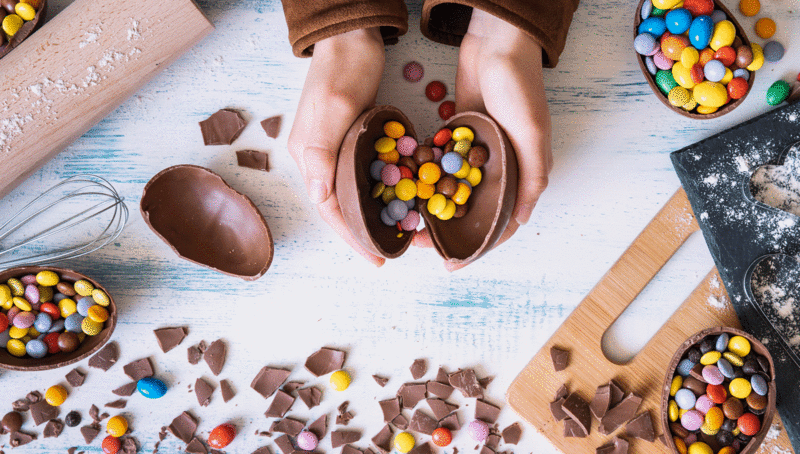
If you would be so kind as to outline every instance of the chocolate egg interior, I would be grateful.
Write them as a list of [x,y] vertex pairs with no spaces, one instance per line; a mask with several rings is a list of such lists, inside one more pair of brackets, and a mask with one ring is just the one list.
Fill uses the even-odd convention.
[[356,239],[364,248],[377,255],[387,258],[395,258],[401,255],[409,246],[413,237],[413,232],[401,232],[394,226],[386,226],[380,219],[380,213],[385,205],[380,198],[371,198],[371,189],[375,183],[370,176],[370,164],[378,158],[374,145],[378,139],[385,136],[383,127],[386,122],[393,120],[400,122],[405,128],[405,135],[417,138],[413,126],[405,115],[393,106],[377,106],[360,115],[346,135],[341,145],[337,168],[336,181],[337,197],[347,226]]
[[465,216],[442,221],[432,215],[423,206],[421,210],[437,251],[443,258],[456,262],[471,262],[488,252],[495,244],[507,226],[515,204],[517,188],[517,163],[514,151],[506,135],[496,122],[488,116],[477,112],[463,112],[452,117],[445,127],[452,129],[463,126],[470,128],[475,135],[473,144],[485,146],[489,152],[489,158],[482,168],[482,180],[473,190],[468,200],[469,210]]
[[165,169],[152,178],[144,188],[140,206],[143,217],[153,231],[183,258],[223,273],[248,280],[255,280],[266,272],[272,260],[274,247],[270,231],[262,215],[249,198],[233,189],[218,175],[202,167],[187,165],[180,165]]
[[63,281],[73,282],[83,279],[87,280],[93,284],[95,288],[103,290],[109,298],[109,304],[106,308],[109,313],[109,317],[104,324],[103,330],[95,336],[87,336],[76,351],[66,353],[48,354],[45,358],[37,359],[28,356],[22,357],[16,357],[8,353],[6,349],[0,349],[0,368],[21,371],[39,371],[62,367],[80,361],[98,351],[110,338],[116,326],[117,316],[116,305],[112,294],[97,282],[90,278],[74,271],[60,268],[51,267],[25,266],[10,269],[0,272],[0,282],[4,282],[13,277],[17,278],[29,274],[35,274],[44,270],[55,271]]

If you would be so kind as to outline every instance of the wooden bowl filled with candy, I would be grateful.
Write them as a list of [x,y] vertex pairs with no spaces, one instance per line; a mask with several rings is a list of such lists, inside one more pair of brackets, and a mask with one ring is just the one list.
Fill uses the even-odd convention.
[[699,332],[683,343],[671,361],[667,371],[662,394],[661,424],[668,450],[675,454],[690,452],[712,454],[752,454],[758,449],[770,428],[776,407],[776,390],[773,359],[765,346],[748,333],[730,327],[716,327]]
[[117,316],[116,307],[112,296],[97,282],[86,276],[71,270],[51,267],[22,266],[0,272],[0,368],[23,371],[37,371],[57,368],[80,361],[96,352],[109,340],[115,328]]
[[640,0],[636,10],[633,31],[633,44],[642,73],[659,100],[670,109],[682,115],[696,119],[712,119],[728,113],[742,103],[754,85],[755,73],[764,63],[763,49],[757,44],[750,42],[741,26],[732,14],[720,1],[708,0]]
[[44,22],[44,18],[47,9],[46,0],[0,0],[0,59],[16,47]]

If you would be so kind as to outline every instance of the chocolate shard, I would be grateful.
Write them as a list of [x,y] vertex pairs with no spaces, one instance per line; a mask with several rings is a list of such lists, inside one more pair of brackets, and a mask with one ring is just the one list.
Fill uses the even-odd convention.
[[392,448],[392,440],[393,436],[392,431],[388,424],[383,427],[379,433],[374,436],[371,440],[375,447],[384,454],[391,452]]
[[400,415],[401,411],[400,403],[400,399],[396,397],[397,398],[380,401],[379,404],[383,413],[384,422],[391,422],[396,416]]
[[449,375],[449,384],[460,391],[464,397],[475,397],[479,399],[483,397],[483,390],[481,387],[474,370],[470,369],[464,369]]
[[109,408],[118,409],[123,409],[127,406],[127,401],[124,399],[119,399],[114,401],[106,403],[104,406]]
[[442,367],[440,366],[438,370],[437,371],[436,381],[440,383],[447,384],[449,384],[449,375],[446,370]]
[[123,367],[124,373],[130,377],[134,382],[144,378],[152,376],[154,372],[149,358],[143,358],[127,364]]
[[562,384],[555,394],[554,400],[557,400],[561,398],[565,398],[568,396],[569,392],[565,384]]
[[424,442],[416,445],[413,449],[409,451],[409,454],[433,454],[434,452],[429,442]]
[[271,431],[284,433],[289,435],[295,437],[302,431],[305,426],[305,422],[290,418],[285,418],[273,422],[270,428]]
[[132,382],[125,385],[118,387],[111,392],[119,396],[123,397],[127,397],[132,395],[137,389],[137,382]]
[[80,387],[84,383],[85,379],[85,375],[79,369],[74,369],[67,373],[65,377],[68,383],[72,387]]
[[305,363],[305,368],[315,376],[318,377],[341,369],[343,366],[345,358],[345,352],[329,348],[322,348],[309,356]]
[[404,383],[397,392],[397,394],[401,399],[402,408],[411,409],[415,407],[417,403],[427,397],[427,387],[425,383]]
[[12,404],[12,409],[15,411],[21,412],[28,411],[30,406],[30,402],[25,398],[24,398],[16,400]]
[[361,438],[361,432],[350,430],[336,430],[331,433],[331,440],[332,448],[337,448],[345,444],[358,442]]
[[449,398],[454,390],[454,388],[448,384],[437,382],[439,381],[430,381],[426,383],[426,389],[429,394],[432,394],[440,398],[445,399]]
[[42,401],[43,399],[41,392],[37,391],[30,391],[26,396],[27,401],[32,404]]
[[203,358],[209,367],[212,373],[216,376],[220,374],[225,363],[226,359],[226,345],[220,338],[211,343],[205,351],[203,355]]
[[441,419],[458,409],[458,406],[437,398],[427,398],[426,401],[437,419]]
[[264,366],[255,377],[250,386],[265,398],[270,397],[283,383],[292,371]]
[[475,417],[491,425],[496,422],[501,410],[500,408],[480,399],[476,401],[475,412]]
[[552,346],[550,350],[550,354],[553,366],[556,372],[562,371],[568,367],[569,361],[569,357],[570,351],[562,349]]
[[199,363],[202,359],[203,355],[203,352],[197,345],[188,347],[187,352],[187,357],[188,361],[191,365],[195,365]]
[[423,377],[427,371],[427,363],[425,359],[417,359],[411,364],[410,369],[411,373],[414,380],[417,380]]
[[282,115],[274,116],[261,121],[260,123],[265,132],[267,136],[274,139],[278,137],[280,131],[282,120]]
[[459,430],[461,426],[459,420],[457,412],[454,412],[439,421],[439,426],[444,427],[452,431]]
[[397,416],[391,421],[397,428],[401,430],[405,430],[408,428],[409,422],[407,418],[403,415],[401,414]]
[[119,452],[121,454],[135,454],[138,450],[137,443],[135,437],[128,436],[123,439],[121,448]]
[[205,120],[199,122],[205,146],[206,145],[230,145],[237,138],[244,128],[246,124],[240,113],[231,109],[221,109]]
[[185,449],[186,453],[199,454],[207,454],[208,451],[204,444],[195,436],[187,445]]
[[208,346],[205,340],[201,340],[197,345],[197,347],[201,353],[203,353],[207,350]]
[[516,444],[520,441],[522,433],[522,427],[517,421],[509,426],[502,430],[502,436],[504,443],[511,444]]
[[305,381],[288,381],[290,382],[286,382],[283,386],[283,390],[288,393],[292,393],[305,385]]
[[614,407],[620,403],[625,397],[625,392],[619,384],[614,380],[610,380],[608,384],[610,388],[610,396],[609,409]]
[[80,427],[80,431],[87,445],[92,443],[92,442],[96,437],[100,431],[99,427],[95,427],[94,425],[89,425]]
[[562,404],[562,410],[575,422],[581,427],[584,437],[589,434],[591,426],[591,414],[588,403],[584,400],[576,393],[571,393]]
[[214,388],[207,382],[201,378],[198,378],[195,383],[194,389],[198,403],[199,405],[204,407],[209,405],[211,396],[212,396]]
[[112,367],[115,364],[119,357],[119,351],[116,342],[109,342],[99,351],[90,358],[88,362],[89,367],[97,368],[106,371]]
[[99,408],[95,405],[93,403],[90,407],[89,412],[88,412],[90,416],[94,422],[98,422],[101,420],[100,415]]
[[308,430],[316,435],[318,439],[322,439],[326,435],[327,429],[327,421],[328,415],[323,413],[319,418],[309,425]]
[[600,425],[598,429],[601,434],[607,435],[613,432],[622,425],[631,420],[636,413],[643,399],[634,393],[629,393],[618,405],[610,409],[600,421]]
[[189,330],[185,327],[167,327],[163,328],[160,328],[153,331],[159,346],[165,354],[180,344],[187,335]]
[[495,451],[487,446],[483,445],[485,446],[481,447],[479,454],[496,454]]
[[294,447],[292,442],[286,434],[280,436],[274,440],[276,444],[283,454],[292,454],[296,451]]
[[344,413],[338,414],[336,418],[336,424],[344,425],[348,425],[349,421],[353,419],[354,417],[353,413],[349,411],[347,411]]
[[30,414],[36,426],[55,418],[58,417],[60,411],[59,407],[52,406],[45,401],[40,401],[30,405]]
[[486,377],[479,379],[479,383],[480,385],[483,389],[487,389],[488,387],[493,381],[495,377],[493,376],[489,376],[491,377]]
[[485,446],[486,446],[493,450],[496,450],[499,445],[501,437],[500,436],[496,434],[490,433],[487,437],[485,441]]
[[598,387],[595,394],[590,403],[590,409],[593,416],[600,421],[610,407],[611,394],[610,385],[606,384]]
[[263,171],[268,172],[270,169],[268,155],[264,152],[249,149],[247,150],[237,150],[236,152],[237,162],[238,166]]
[[566,399],[562,397],[550,403],[550,409],[551,413],[556,421],[561,421],[569,418],[569,416],[562,410],[562,406]]
[[627,454],[629,451],[629,444],[626,440],[621,438],[616,437],[611,440],[611,442],[596,449],[596,454]]
[[577,422],[570,418],[567,418],[564,422],[563,436],[566,438],[568,437],[583,438],[587,436],[587,434],[582,426]]
[[281,390],[277,390],[269,407],[265,414],[266,417],[283,417],[293,405],[295,398]]
[[356,448],[349,444],[345,444],[342,448],[341,454],[363,454],[363,451],[360,450]]
[[225,403],[229,402],[235,395],[235,392],[231,385],[227,379],[220,380],[220,386],[222,397]]
[[9,439],[9,445],[13,448],[25,445],[36,439],[36,436],[21,432],[15,431],[10,434]]
[[432,435],[433,431],[438,427],[438,420],[433,418],[419,410],[416,410],[412,416],[409,426],[411,430],[428,435]]
[[192,415],[185,411],[176,417],[168,427],[169,432],[174,436],[187,444],[190,443],[195,434],[197,427],[197,420]]
[[298,396],[305,404],[309,409],[313,408],[319,405],[321,401],[321,392],[318,388],[311,386],[313,387],[303,388],[298,390]]
[[56,438],[62,433],[64,426],[64,422],[59,419],[50,419],[45,426],[43,433],[44,438]]
[[261,447],[252,452],[252,454],[273,454],[269,448],[270,447],[265,446],[263,447]]
[[649,411],[645,411],[629,421],[626,426],[626,433],[631,437],[638,438],[652,443],[655,439],[655,436],[652,419]]
[[389,380],[388,378],[381,377],[377,375],[372,375],[372,377],[379,386],[384,387]]

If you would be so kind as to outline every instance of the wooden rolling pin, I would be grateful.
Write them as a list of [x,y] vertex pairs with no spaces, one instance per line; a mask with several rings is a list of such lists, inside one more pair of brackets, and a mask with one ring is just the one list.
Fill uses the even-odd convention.
[[159,72],[212,31],[214,27],[192,0],[103,0],[76,0],[0,61],[0,158],[4,159],[0,171],[0,197],[4,196],[55,155],[65,148],[116,108]]

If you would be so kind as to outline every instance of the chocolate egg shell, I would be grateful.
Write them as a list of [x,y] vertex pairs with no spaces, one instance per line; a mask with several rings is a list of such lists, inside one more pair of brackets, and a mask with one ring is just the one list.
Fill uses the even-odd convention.
[[[0,59],[20,44],[34,31],[44,22],[47,10],[47,0],[40,0],[35,17],[30,21],[26,21],[13,37],[2,45],[2,41],[0,41]],[[0,35],[4,32],[0,31]]]
[[262,276],[271,264],[274,248],[272,236],[264,217],[249,198],[233,189],[217,174],[205,168],[191,165],[179,165],[165,169],[154,176],[144,188],[140,208],[143,218],[149,227],[182,258],[222,273],[247,280],[255,280]]

